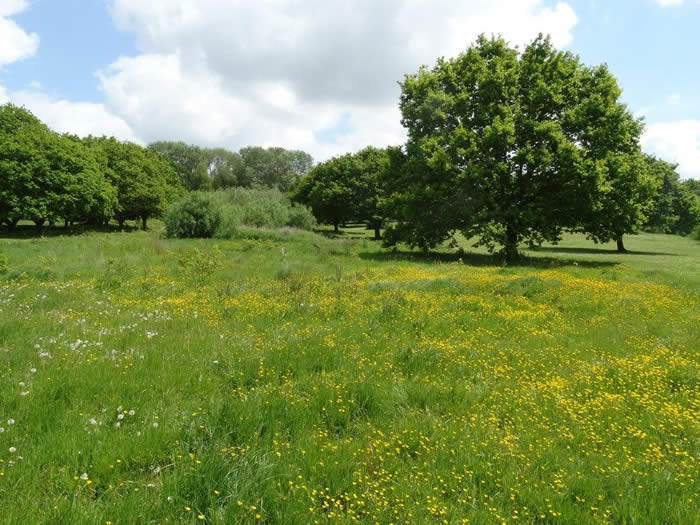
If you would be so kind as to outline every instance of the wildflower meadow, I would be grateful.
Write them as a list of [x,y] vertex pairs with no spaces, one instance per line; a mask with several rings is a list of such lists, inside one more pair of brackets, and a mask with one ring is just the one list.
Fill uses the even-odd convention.
[[628,238],[626,255],[571,235],[562,244],[528,252],[522,263],[508,266],[484,253],[430,254],[384,249],[366,237],[329,238],[306,232],[261,232],[234,240],[168,240],[156,232],[0,238],[0,523],[159,523],[530,523],[698,524],[700,431],[698,384],[700,244],[690,238],[645,234]]

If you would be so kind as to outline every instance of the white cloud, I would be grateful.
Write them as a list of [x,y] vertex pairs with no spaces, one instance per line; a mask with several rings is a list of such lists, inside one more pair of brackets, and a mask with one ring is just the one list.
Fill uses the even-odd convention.
[[[134,57],[121,57],[96,75],[105,99],[103,104],[77,103],[48,97],[37,88],[3,95],[14,102],[25,105],[54,129],[82,134],[113,134],[121,138],[145,142],[166,139],[237,149],[248,144],[305,149],[319,160],[369,145],[399,144],[405,139],[398,109],[399,89],[397,82],[423,64],[434,64],[438,56],[454,56],[467,47],[479,33],[501,34],[515,44],[524,44],[540,32],[551,34],[556,46],[568,45],[578,18],[568,3],[539,0],[473,0],[466,2],[443,0],[258,0],[110,0],[110,11],[117,27],[135,34],[140,52]],[[25,0],[0,0],[0,16],[9,16],[26,7]]]
[[657,4],[658,4],[662,7],[665,7],[684,4],[685,0],[656,0]]
[[108,135],[135,142],[141,142],[131,128],[123,119],[110,113],[103,104],[89,103],[79,103],[54,99],[38,91],[26,91],[8,92],[6,88],[0,85],[0,104],[11,102],[16,105],[25,107],[52,129],[59,132],[69,132],[80,136],[95,135]]
[[[557,46],[568,44],[578,17],[565,1],[548,8],[543,0],[476,0],[464,3],[447,0],[357,0],[351,3],[334,0],[262,0],[257,2],[238,0],[112,0],[111,13],[119,28],[135,33],[142,54],[121,58],[98,74],[108,110],[126,120],[143,140],[180,139],[200,144],[221,145],[234,149],[250,144],[275,145],[306,149],[318,159],[371,144],[401,143],[404,136],[397,107],[399,95],[398,81],[424,63],[433,64],[438,56],[453,56],[466,48],[480,32],[499,34],[520,45],[540,33],[550,33]],[[330,141],[318,141],[318,131],[334,127],[345,114],[349,115],[345,133]]]
[[700,179],[700,120],[686,120],[674,122],[659,122],[648,125],[642,139],[642,145],[644,149],[655,154],[665,160],[679,164],[678,171],[683,178],[693,178]]
[[0,68],[12,63],[34,55],[38,49],[39,43],[39,37],[34,33],[30,34],[26,32],[13,21],[9,17],[17,14],[28,7],[28,3],[24,0],[0,0]]

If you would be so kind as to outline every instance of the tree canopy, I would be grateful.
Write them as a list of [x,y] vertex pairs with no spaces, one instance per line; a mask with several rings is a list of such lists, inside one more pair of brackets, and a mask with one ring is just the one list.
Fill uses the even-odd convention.
[[148,149],[157,153],[170,162],[174,168],[183,187],[191,191],[195,191],[233,187],[246,187],[263,186],[276,188],[283,192],[289,191],[297,179],[306,174],[313,165],[313,158],[308,153],[298,150],[289,150],[279,147],[266,148],[254,146],[244,147],[237,153],[221,148],[208,149],[179,142],[158,141],[149,145]]
[[161,215],[167,208],[168,204],[178,196],[180,185],[177,174],[171,164],[161,156],[136,144],[118,141],[114,138],[100,137],[102,138],[88,137],[83,141],[94,151],[100,163],[101,168],[117,191],[117,204],[114,216],[121,226],[128,220],[140,220],[145,230],[148,218]]
[[292,191],[293,200],[309,206],[319,222],[334,225],[336,233],[340,224],[352,220],[362,221],[375,230],[375,238],[380,238],[380,229],[384,221],[383,210],[380,205],[382,194],[382,184],[390,164],[388,150],[368,147],[357,153],[335,157],[314,167],[306,176],[300,179]]
[[678,166],[648,155],[644,157],[651,175],[657,182],[659,190],[652,201],[644,227],[649,231],[674,234],[687,235],[700,223],[700,198],[693,188],[698,189],[698,181],[690,179],[681,183],[680,176],[676,170]]
[[[555,49],[548,38],[538,37],[521,52],[502,39],[481,37],[467,51],[453,59],[440,59],[432,70],[425,67],[402,81],[400,107],[409,138],[402,154],[393,156],[398,168],[391,170],[387,211],[397,222],[388,230],[388,243],[403,241],[426,250],[451,237],[457,230],[492,250],[499,244],[508,259],[517,257],[520,242],[535,245],[545,241],[558,241],[565,229],[581,229],[599,241],[635,230],[643,217],[640,211],[649,185],[637,142],[642,127],[619,101],[620,89],[606,67],[585,67],[575,55]],[[617,209],[622,202],[630,209]]]
[[62,218],[66,223],[111,217],[116,204],[116,193],[100,171],[96,158],[76,137],[54,133],[26,109],[7,104],[0,107],[0,220],[12,228],[22,219],[32,220],[39,228],[46,222],[53,224]]

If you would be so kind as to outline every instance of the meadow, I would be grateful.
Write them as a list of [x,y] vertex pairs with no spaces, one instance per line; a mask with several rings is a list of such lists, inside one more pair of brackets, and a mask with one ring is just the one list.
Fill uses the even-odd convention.
[[700,242],[681,237],[647,234],[626,238],[627,255],[571,235],[560,245],[527,252],[523,264],[506,266],[480,251],[425,254],[384,250],[361,230],[347,230],[340,239],[293,231],[250,230],[231,240],[167,240],[158,231],[0,238],[0,523],[475,523],[678,523],[699,523],[700,406],[698,392],[700,304]]

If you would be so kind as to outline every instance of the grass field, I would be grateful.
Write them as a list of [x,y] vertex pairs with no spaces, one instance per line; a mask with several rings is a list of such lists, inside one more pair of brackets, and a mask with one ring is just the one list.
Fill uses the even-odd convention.
[[0,522],[5,523],[482,523],[699,523],[700,406],[698,392],[700,304],[700,242],[673,236],[645,235],[627,238],[628,255],[575,238],[531,253],[523,265],[505,267],[484,253],[422,255],[384,250],[356,229],[338,240],[311,234],[264,232],[233,241],[164,241],[157,232],[111,233],[0,239],[0,254],[7,256],[7,270],[0,274]]

